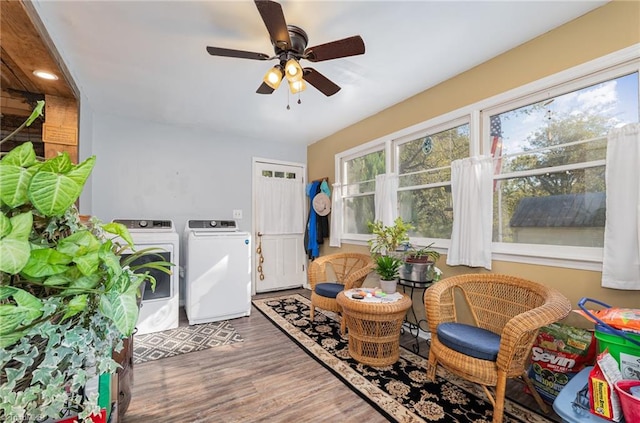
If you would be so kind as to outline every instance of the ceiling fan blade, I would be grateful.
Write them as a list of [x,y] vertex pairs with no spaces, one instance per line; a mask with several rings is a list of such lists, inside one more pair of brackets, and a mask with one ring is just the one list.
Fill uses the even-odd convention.
[[268,31],[273,45],[283,50],[288,50],[291,46],[291,41],[287,25],[281,5],[277,2],[266,0],[255,0],[256,6],[261,16]]
[[308,67],[303,69],[303,79],[312,85],[321,92],[327,96],[335,95],[341,88],[323,75],[314,69]]
[[239,58],[259,60],[267,60],[271,58],[267,54],[245,51],[237,50],[222,48],[207,46],[207,50],[209,54],[216,56]]
[[363,39],[359,36],[353,36],[347,38],[307,48],[305,51],[306,58],[312,62],[316,62],[351,56],[363,54],[365,53],[365,47]]
[[259,88],[257,89],[256,93],[263,94],[272,94],[274,90],[274,89],[269,86],[265,83],[263,82]]

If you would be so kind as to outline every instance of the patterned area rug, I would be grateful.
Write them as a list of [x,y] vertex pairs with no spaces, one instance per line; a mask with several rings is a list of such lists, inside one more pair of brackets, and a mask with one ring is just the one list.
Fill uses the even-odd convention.
[[136,364],[202,350],[213,347],[235,343],[243,340],[227,320],[190,326],[181,327],[164,331],[134,336],[134,363]]
[[[315,324],[311,326],[308,318],[310,301],[300,294],[253,300],[254,306],[310,355],[340,378],[344,383],[379,410],[384,415],[392,421],[401,422],[459,422],[478,423],[491,422],[493,409],[480,386],[455,377],[439,367],[437,382],[429,382],[426,377],[427,360],[401,347],[399,361],[391,366],[381,367],[372,367],[358,363],[350,357],[348,350],[348,335],[341,336],[338,319],[333,313],[316,311]],[[512,401],[506,400],[504,423],[545,423],[553,421]]]

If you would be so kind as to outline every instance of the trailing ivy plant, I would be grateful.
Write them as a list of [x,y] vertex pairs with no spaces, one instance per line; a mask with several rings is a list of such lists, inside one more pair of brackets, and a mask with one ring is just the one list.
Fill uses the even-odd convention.
[[[81,422],[98,410],[96,395],[86,398],[82,395],[82,389],[88,380],[98,374],[115,372],[117,365],[111,358],[112,351],[122,349],[122,340],[133,333],[138,316],[139,286],[149,279],[155,287],[153,277],[131,263],[140,255],[152,253],[148,249],[139,251],[122,260],[120,256],[125,249],[133,249],[133,241],[126,227],[117,223],[103,224],[95,218],[82,222],[75,204],[97,159],[92,156],[75,166],[66,153],[44,161],[37,158],[31,143],[27,141],[14,149],[0,159],[0,318],[0,421],[35,421],[59,417],[67,410],[78,411]],[[170,264],[159,258],[156,262],[144,264],[145,268],[155,268],[169,273]],[[23,127],[41,113],[43,101],[39,104]]]

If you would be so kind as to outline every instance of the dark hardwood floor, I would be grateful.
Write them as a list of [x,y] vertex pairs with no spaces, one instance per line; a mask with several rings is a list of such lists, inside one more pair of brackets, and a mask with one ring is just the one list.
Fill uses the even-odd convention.
[[[150,422],[290,422],[294,421],[315,422],[361,422],[374,423],[388,420],[307,354],[255,309],[250,316],[231,320],[231,324],[243,338],[243,342],[135,365],[132,399],[122,423]],[[522,384],[516,382],[509,385],[509,395],[535,409],[537,405],[530,396],[522,392]],[[309,290],[301,289],[256,295],[256,298],[292,293],[300,293],[309,298]],[[415,340],[406,333],[400,341],[408,348]],[[428,347],[424,341],[420,341],[420,355],[427,355]],[[180,325],[188,324],[183,314]],[[552,412],[550,417],[561,420]]]

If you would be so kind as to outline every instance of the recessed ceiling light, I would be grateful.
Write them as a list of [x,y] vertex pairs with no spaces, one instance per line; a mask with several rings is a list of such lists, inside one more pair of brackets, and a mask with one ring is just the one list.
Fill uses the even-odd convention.
[[49,80],[57,80],[58,76],[52,73],[46,71],[40,70],[37,70],[33,71],[33,74],[38,77]]

